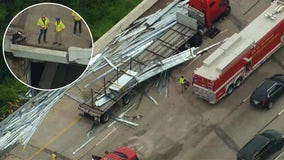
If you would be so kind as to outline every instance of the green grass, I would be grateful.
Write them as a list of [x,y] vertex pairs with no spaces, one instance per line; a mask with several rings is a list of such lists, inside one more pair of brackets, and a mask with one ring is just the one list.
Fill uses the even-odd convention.
[[80,1],[80,7],[78,7],[78,12],[86,21],[89,26],[93,36],[95,42],[98,39],[120,20],[125,16],[141,2],[143,1],[141,0],[95,0],[94,3],[89,3],[88,5],[87,0],[83,2],[87,4],[82,4],[82,1]]
[[0,120],[9,115],[9,110],[13,109],[16,110],[8,103],[15,103],[15,101],[19,99],[19,96],[17,95],[25,93],[28,89],[25,85],[22,84],[13,77],[11,76],[6,76],[5,78],[1,80],[0,87]]

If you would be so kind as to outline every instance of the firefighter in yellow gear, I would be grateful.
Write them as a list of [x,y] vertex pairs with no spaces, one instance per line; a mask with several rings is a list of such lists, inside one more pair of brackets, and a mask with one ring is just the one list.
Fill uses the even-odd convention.
[[77,30],[77,26],[78,24],[79,33],[82,33],[81,25],[82,21],[80,15],[79,15],[75,12],[73,10],[72,14],[74,23],[74,27],[73,32],[75,35]]
[[58,17],[54,18],[56,19],[55,26],[55,42],[54,40],[53,45],[57,44],[58,42],[58,46],[61,46],[62,44],[62,32],[65,28],[65,26],[61,19]]
[[181,93],[182,91],[182,94],[185,89],[185,80],[184,76],[182,76],[179,78],[179,82],[181,86]]
[[44,15],[43,15],[38,19],[37,24],[37,25],[40,29],[40,32],[38,38],[38,42],[40,45],[40,41],[43,34],[43,39],[45,43],[47,43],[46,38],[47,31],[49,26],[49,19]]

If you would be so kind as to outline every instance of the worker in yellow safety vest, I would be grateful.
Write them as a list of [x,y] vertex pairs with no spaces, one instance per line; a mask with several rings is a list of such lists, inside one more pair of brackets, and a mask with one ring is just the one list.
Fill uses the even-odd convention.
[[40,29],[40,32],[38,38],[38,44],[40,44],[40,41],[43,34],[43,39],[45,43],[47,43],[46,38],[47,31],[49,26],[49,19],[44,15],[43,15],[38,19],[37,24],[37,25]]
[[179,82],[181,86],[181,90],[182,94],[185,89],[185,81],[186,81],[184,77],[185,76],[181,76],[179,79]]
[[57,158],[57,154],[56,156],[57,153],[56,152],[52,152],[51,156],[51,160],[56,160]]
[[79,32],[80,33],[82,33],[81,25],[81,21],[82,21],[80,16],[75,12],[73,10],[72,14],[74,23],[74,28],[73,32],[75,35],[77,30],[77,26],[78,24]]
[[53,42],[53,46],[54,45],[58,43],[58,46],[61,46],[62,44],[62,32],[65,28],[65,26],[61,19],[59,18],[61,17],[56,17],[55,20],[56,18],[55,27],[55,41]]

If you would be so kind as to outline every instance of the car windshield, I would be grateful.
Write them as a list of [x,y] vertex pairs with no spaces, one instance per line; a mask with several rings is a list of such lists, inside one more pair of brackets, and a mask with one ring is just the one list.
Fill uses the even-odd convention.
[[127,159],[129,157],[123,153],[115,151],[113,153],[117,155],[123,159]]
[[270,80],[266,80],[255,90],[254,94],[258,96],[265,95],[267,94],[265,94],[270,87],[274,85],[272,84],[275,84],[275,82]]

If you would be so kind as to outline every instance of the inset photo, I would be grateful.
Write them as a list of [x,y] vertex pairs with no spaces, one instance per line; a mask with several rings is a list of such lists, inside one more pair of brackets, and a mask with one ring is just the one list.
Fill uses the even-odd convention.
[[75,11],[63,5],[54,3],[41,3],[39,4],[33,5],[23,10],[12,19],[7,28],[3,40],[3,56],[8,67],[11,72],[19,81],[32,88],[40,90],[52,90],[65,87],[71,84],[81,77],[86,70],[92,56],[93,46],[93,39],[89,28],[83,18]]

